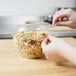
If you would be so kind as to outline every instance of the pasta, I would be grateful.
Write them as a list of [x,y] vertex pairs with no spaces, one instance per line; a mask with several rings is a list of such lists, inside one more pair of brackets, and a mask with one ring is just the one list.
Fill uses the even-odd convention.
[[42,31],[33,31],[27,32],[29,31],[23,31],[23,32],[16,34],[13,39],[14,39],[14,40],[16,44],[19,49],[20,53],[23,57],[30,58],[36,58],[44,56],[43,55],[41,47],[41,43],[43,40],[47,35],[47,33]]

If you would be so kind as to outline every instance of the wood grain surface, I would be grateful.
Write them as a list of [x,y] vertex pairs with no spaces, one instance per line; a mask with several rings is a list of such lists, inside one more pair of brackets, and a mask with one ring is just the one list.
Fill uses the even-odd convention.
[[[65,63],[64,65],[58,65],[55,63],[51,61],[46,60],[45,58],[37,59],[30,59],[22,58],[20,55],[18,50],[14,44],[12,39],[1,39],[0,42],[0,76],[76,76],[76,67],[69,63]],[[76,39],[74,38],[63,38],[68,41],[71,45],[76,47]]]

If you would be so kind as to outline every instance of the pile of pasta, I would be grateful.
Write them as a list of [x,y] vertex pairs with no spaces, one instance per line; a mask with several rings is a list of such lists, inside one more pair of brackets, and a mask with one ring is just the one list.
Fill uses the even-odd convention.
[[29,31],[22,31],[24,32],[17,33],[13,38],[18,48],[21,55],[26,58],[39,58],[43,56],[41,45],[41,44],[43,40],[47,35],[47,33],[42,31],[33,31],[27,32]]

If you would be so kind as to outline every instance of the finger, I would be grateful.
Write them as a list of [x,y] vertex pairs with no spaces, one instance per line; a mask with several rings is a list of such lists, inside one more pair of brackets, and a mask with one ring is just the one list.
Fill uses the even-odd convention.
[[47,44],[48,37],[46,37],[42,42],[41,47],[44,48]]
[[54,19],[56,20],[53,21],[53,25],[57,24],[56,23],[56,22],[60,22],[66,20],[64,21],[68,21],[69,20],[68,16],[64,15],[60,16]]
[[69,18],[70,14],[71,13],[69,9],[67,10],[63,10],[56,12],[56,13],[53,18],[53,26],[57,21],[58,23],[59,19],[67,17],[65,18]]
[[58,22],[54,25],[57,26],[70,26],[72,23],[72,21],[66,21],[64,22]]
[[53,19],[53,25],[54,25],[58,22],[64,21],[65,18],[67,22],[69,19],[70,18],[66,15],[61,15],[56,17]]

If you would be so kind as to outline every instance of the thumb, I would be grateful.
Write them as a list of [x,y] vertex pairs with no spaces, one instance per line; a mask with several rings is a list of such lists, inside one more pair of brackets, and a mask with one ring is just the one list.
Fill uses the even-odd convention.
[[42,48],[46,47],[48,38],[47,36],[42,42],[41,46]]
[[72,23],[72,21],[66,21],[64,22],[58,22],[54,25],[57,26],[70,26]]

